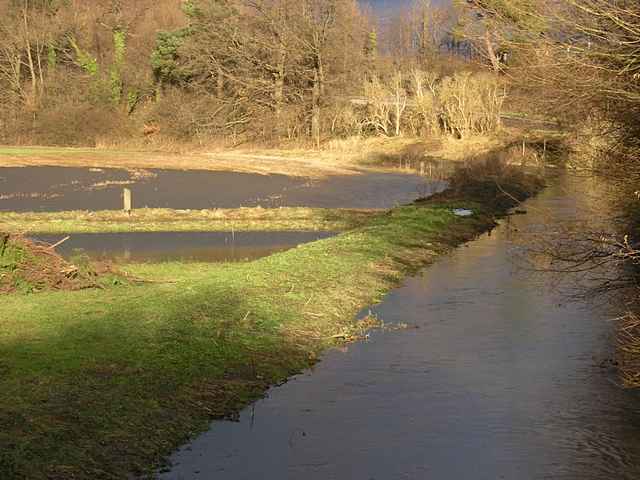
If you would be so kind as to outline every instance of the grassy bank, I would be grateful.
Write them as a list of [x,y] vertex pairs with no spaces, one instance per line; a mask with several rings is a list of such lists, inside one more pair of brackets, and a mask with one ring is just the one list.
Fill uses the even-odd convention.
[[[365,225],[344,234],[246,264],[164,264],[127,267],[132,274],[149,279],[149,283],[80,291],[3,296],[0,305],[0,477],[4,479],[121,479],[132,473],[144,473],[192,435],[207,428],[209,420],[229,415],[262,394],[266,388],[313,364],[321,351],[362,328],[354,322],[354,315],[364,306],[377,301],[406,275],[433,261],[439,254],[493,226],[495,215],[505,211],[479,197],[450,196],[415,206],[402,207],[374,217]],[[473,207],[476,214],[469,218],[455,217],[451,207]]]
[[106,233],[129,232],[174,232],[227,231],[343,231],[362,225],[381,212],[374,210],[330,209],[295,207],[271,209],[257,208],[198,210],[147,209],[136,209],[129,215],[121,211],[99,211],[95,212],[79,211],[51,212],[0,213],[0,231],[10,232],[54,234],[61,233]]

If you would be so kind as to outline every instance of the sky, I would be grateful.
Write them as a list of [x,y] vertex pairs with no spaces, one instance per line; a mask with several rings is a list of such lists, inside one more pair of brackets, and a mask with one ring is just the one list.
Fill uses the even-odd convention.
[[[379,18],[383,21],[390,16],[393,16],[394,11],[404,7],[411,6],[416,0],[359,0],[361,5],[369,5],[373,7],[374,12],[377,12]],[[437,6],[451,5],[454,0],[431,0],[432,5]]]
[[368,3],[378,8],[386,8],[403,5],[409,4],[411,0],[363,0],[362,3]]
[[[387,9],[391,9],[403,6],[410,5],[414,0],[360,0],[364,3],[367,3],[377,8]],[[445,4],[449,4],[451,0],[434,0],[433,3],[442,5]]]

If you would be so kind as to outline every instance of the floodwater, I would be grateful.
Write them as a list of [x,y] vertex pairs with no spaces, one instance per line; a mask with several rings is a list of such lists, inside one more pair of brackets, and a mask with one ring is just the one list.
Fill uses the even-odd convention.
[[[119,262],[150,262],[183,261],[218,262],[252,260],[292,248],[298,245],[329,237],[335,234],[330,232],[278,231],[268,232],[158,232],[91,234],[73,234],[55,250],[66,257],[83,254],[95,260],[107,260]],[[65,235],[36,235],[36,239],[52,244],[59,242]]]
[[314,370],[301,374],[242,412],[238,422],[220,421],[173,456],[173,469],[158,476],[162,479],[231,479],[235,480],[330,479],[386,480],[403,479],[518,479],[640,479],[640,396],[620,388],[607,360],[612,358],[613,308],[568,296],[548,276],[523,268],[530,231],[551,230],[577,214],[585,194],[572,183],[551,188],[527,204],[528,215],[513,217],[494,231],[468,244],[407,281],[371,310],[387,323],[406,323],[410,328],[399,331],[373,331],[369,340],[327,353]]
[[444,188],[444,181],[428,181],[423,177],[408,173],[364,173],[360,175],[334,176],[319,180],[281,175],[265,175],[218,171],[140,170],[69,168],[64,167],[0,167],[0,211],[116,210],[122,208],[122,190],[127,187],[132,191],[134,208],[210,209],[216,208],[300,206],[332,208],[390,208],[398,204],[406,203]]

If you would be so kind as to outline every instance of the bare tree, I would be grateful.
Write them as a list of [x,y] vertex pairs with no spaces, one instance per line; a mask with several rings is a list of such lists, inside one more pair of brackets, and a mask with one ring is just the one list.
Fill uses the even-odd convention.
[[401,132],[402,118],[407,106],[407,93],[405,89],[403,74],[399,71],[393,75],[391,82],[391,89],[392,97],[391,97],[394,109],[394,116],[395,136],[400,136]]

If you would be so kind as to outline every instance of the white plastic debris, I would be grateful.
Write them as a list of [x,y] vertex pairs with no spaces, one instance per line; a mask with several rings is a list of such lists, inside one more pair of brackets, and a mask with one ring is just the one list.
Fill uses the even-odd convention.
[[454,209],[453,211],[454,215],[461,217],[467,217],[472,216],[474,212],[472,210],[466,209]]

